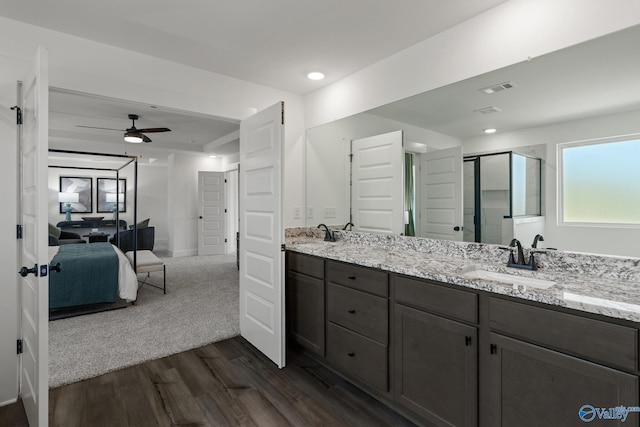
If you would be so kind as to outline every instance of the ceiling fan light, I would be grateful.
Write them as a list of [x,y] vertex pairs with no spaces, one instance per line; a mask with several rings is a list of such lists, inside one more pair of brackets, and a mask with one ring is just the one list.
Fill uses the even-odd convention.
[[143,138],[141,134],[139,133],[130,133],[128,132],[124,134],[124,139],[126,142],[133,143],[139,143],[143,142]]

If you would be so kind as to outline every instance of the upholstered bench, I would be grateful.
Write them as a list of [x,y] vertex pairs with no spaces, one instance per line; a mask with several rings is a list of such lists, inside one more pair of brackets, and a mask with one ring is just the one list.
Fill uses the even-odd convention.
[[[148,250],[138,250],[136,258],[137,265],[136,272],[138,274],[143,273],[147,273],[147,277],[149,277],[151,272],[162,271],[163,273],[163,287],[156,286],[145,281],[141,283],[164,290],[163,291],[166,295],[166,267],[163,261],[150,251]],[[129,251],[125,254],[133,267],[134,264],[134,251]]]

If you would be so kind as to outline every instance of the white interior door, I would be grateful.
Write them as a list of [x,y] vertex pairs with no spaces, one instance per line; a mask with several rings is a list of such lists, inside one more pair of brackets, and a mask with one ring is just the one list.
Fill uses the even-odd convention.
[[282,167],[284,124],[283,103],[279,103],[242,121],[240,125],[240,174],[239,178],[240,190],[239,202],[240,210],[240,334],[280,367],[285,367],[283,266],[284,258],[281,247],[284,242],[282,219]]
[[352,141],[352,221],[355,225],[354,231],[394,234],[402,234],[404,230],[404,172],[403,168],[404,160],[402,140],[402,131],[396,131]]
[[225,224],[226,220],[225,195],[225,172],[204,172],[200,171],[198,174],[199,189],[198,187],[199,207],[198,255],[219,255],[225,253],[226,228]]
[[421,229],[424,237],[459,241],[463,241],[463,196],[462,192],[463,170],[462,147],[456,147],[448,149],[429,151],[421,156],[421,205]]
[[47,178],[48,156],[48,59],[47,50],[40,46],[36,54],[33,69],[23,81],[21,89],[21,100],[23,123],[20,134],[21,156],[21,222],[23,226],[23,236],[21,247],[21,265],[33,271],[21,279],[21,333],[23,344],[23,352],[20,365],[20,392],[30,426],[46,426],[48,422],[48,239],[47,223],[48,209],[48,187]]

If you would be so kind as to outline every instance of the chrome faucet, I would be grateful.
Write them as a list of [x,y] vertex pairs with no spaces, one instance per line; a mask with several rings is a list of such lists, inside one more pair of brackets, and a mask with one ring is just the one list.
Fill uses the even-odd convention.
[[325,229],[325,234],[324,241],[336,242],[334,233],[330,230],[328,226],[324,224],[319,224],[317,228],[321,228],[324,227]]
[[532,248],[537,248],[537,245],[539,241],[544,241],[544,239],[542,235],[541,234],[537,234],[534,238],[532,245]]

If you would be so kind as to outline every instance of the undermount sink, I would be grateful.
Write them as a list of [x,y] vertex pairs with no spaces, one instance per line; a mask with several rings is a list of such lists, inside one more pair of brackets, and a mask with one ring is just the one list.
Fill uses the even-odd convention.
[[522,286],[540,289],[547,289],[556,284],[556,282],[537,278],[520,276],[483,270],[481,269],[475,269],[463,273],[462,276],[472,279],[488,280],[514,285],[515,287]]

